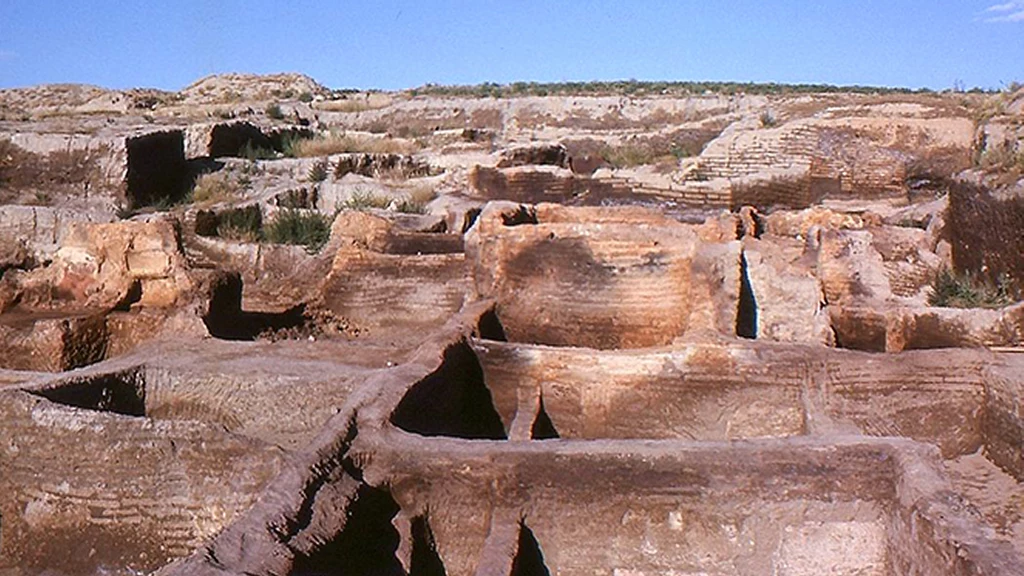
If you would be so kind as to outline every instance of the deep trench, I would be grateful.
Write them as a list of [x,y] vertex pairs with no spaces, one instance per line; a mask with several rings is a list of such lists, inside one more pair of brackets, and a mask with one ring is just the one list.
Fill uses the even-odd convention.
[[310,555],[297,557],[290,572],[292,576],[342,575],[347,576],[405,576],[405,571],[396,555],[401,539],[392,522],[400,508],[388,491],[363,484],[346,510],[346,522],[341,532]]
[[228,157],[243,157],[248,153],[284,152],[289,143],[298,139],[312,138],[314,134],[311,130],[304,128],[289,128],[274,130],[266,133],[256,126],[248,122],[233,122],[216,125],[211,131],[208,148],[208,153],[211,158]]
[[517,550],[512,562],[511,576],[550,576],[550,572],[545,564],[543,554],[539,544],[530,528],[524,522],[520,522],[520,527]]
[[506,440],[507,436],[501,420],[494,406],[490,392],[485,383],[482,369],[474,352],[464,340],[445,349],[441,366],[434,372],[412,386],[399,403],[391,415],[389,422],[405,431],[426,436],[443,436],[472,439]]
[[746,257],[741,254],[740,267],[741,278],[736,323],[736,335],[743,338],[756,339],[757,335],[758,311],[757,305],[749,277]]
[[247,122],[233,122],[235,123],[221,124],[213,127],[209,138],[208,153],[212,158],[241,156],[247,148],[253,151],[260,150],[275,151],[274,142],[256,126]]
[[438,553],[433,534],[426,516],[418,516],[411,522],[411,529],[412,545],[409,576],[446,576],[446,571],[443,562]]
[[531,427],[531,439],[536,440],[556,439],[560,437],[544,406],[542,395],[539,400],[538,412]]
[[506,333],[495,308],[491,308],[479,317],[476,334],[480,338],[495,341],[507,342],[507,337]]
[[522,225],[535,225],[539,224],[535,208],[524,205],[520,205],[515,212],[501,214],[503,225],[510,227]]

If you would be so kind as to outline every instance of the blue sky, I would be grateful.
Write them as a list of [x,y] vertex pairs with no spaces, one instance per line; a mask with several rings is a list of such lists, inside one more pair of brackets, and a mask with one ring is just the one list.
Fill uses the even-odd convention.
[[0,87],[76,81],[115,88],[142,86],[177,90],[205,75],[224,72],[305,72],[331,88],[407,88],[427,83],[450,84],[523,81],[650,80],[718,80],[799,83],[861,84],[943,89],[955,86],[995,88],[1024,79],[1024,2],[993,0],[648,1],[468,0],[429,1],[221,0],[165,2],[94,0],[0,0]]

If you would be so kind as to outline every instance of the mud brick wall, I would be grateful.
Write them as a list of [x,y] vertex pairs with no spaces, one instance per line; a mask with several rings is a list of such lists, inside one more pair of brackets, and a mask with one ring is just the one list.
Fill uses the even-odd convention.
[[498,224],[501,234],[467,241],[467,257],[474,272],[478,293],[498,298],[498,314],[512,340],[553,345],[574,345],[600,348],[635,347],[665,344],[686,331],[693,305],[690,301],[691,267],[696,247],[696,236],[684,227],[669,231],[658,231],[626,223],[611,223],[594,226],[571,223],[543,223],[504,227]]
[[755,355],[738,348],[699,345],[672,352],[621,351],[596,353],[485,341],[476,346],[487,385],[507,430],[542,398],[543,407],[561,438],[682,438],[709,440],[806,435],[834,427],[853,428],[871,436],[902,436],[937,445],[948,458],[971,453],[983,444],[982,425],[985,401],[981,361],[968,353],[954,367],[934,364],[935,353],[907,353],[898,365],[864,354],[831,355],[822,359],[811,353],[762,351]]
[[553,202],[592,205],[600,204],[601,200],[610,197],[630,195],[632,189],[618,181],[599,179],[575,175],[570,170],[500,169],[484,167],[476,167],[470,172],[469,179],[470,186],[481,196],[489,200],[508,200],[527,203]]
[[700,173],[710,179],[719,178],[736,179],[761,173],[801,166],[808,166],[815,153],[817,141],[817,131],[814,127],[800,125],[768,131],[759,131],[739,133],[732,137],[713,141],[705,150],[700,159]]
[[324,281],[321,298],[323,303],[333,314],[352,322],[354,328],[374,330],[380,328],[419,326],[428,329],[437,328],[461,308],[469,288],[465,257],[461,254],[397,255],[350,249],[339,251],[334,263],[334,268]]
[[688,181],[678,190],[673,189],[674,194],[678,197],[687,205],[725,208],[732,205],[732,197],[730,189],[726,187],[707,182],[693,181]]
[[885,261],[884,266],[893,294],[897,296],[910,297],[917,295],[924,286],[929,285],[935,276],[936,270],[928,265],[917,262],[911,262]]
[[804,364],[758,363],[739,351],[716,347],[695,347],[680,351],[652,352],[597,352],[574,349],[561,349],[481,341],[476,349],[496,407],[508,430],[516,418],[532,416],[528,412],[539,397],[560,438],[679,438],[697,440],[718,440],[801,435],[806,432],[800,389],[807,376]]
[[[403,457],[392,483],[396,501],[407,507],[428,510],[439,553],[449,574],[462,576],[474,573],[464,558],[479,558],[476,574],[505,574],[514,551],[523,551],[520,524],[528,528],[549,572],[565,575],[647,573],[669,566],[692,573],[759,573],[765,565],[784,563],[791,574],[844,573],[882,573],[887,559],[886,507],[892,500],[899,473],[886,451],[855,446],[801,451],[798,457],[774,450],[769,453],[741,449],[733,452],[676,446],[674,450],[659,452],[655,442],[625,453],[608,453],[601,447],[588,448],[587,454],[572,446],[553,455],[529,448],[497,448],[485,457],[492,463],[483,467],[480,452],[463,441],[428,459]],[[857,553],[841,553],[834,543],[856,547]],[[451,519],[462,519],[462,531],[451,530]]]
[[750,205],[762,210],[774,207],[783,207],[793,209],[802,209],[811,206],[818,198],[814,197],[810,178],[805,175],[796,177],[780,177],[757,180],[734,181],[731,185],[731,193],[730,208],[734,210],[746,205]]
[[1024,358],[1018,359],[1008,366],[991,369],[985,376],[987,393],[984,429],[986,440],[986,456],[994,463],[1012,475],[1019,481],[1024,481],[1024,446],[1021,441],[1024,435],[1024,388],[1018,376],[1024,368]]
[[888,148],[868,135],[846,127],[820,128],[816,142],[817,148],[813,153],[812,178],[839,180],[841,195],[859,197],[884,196],[903,192],[906,175],[906,164],[913,156],[892,148]]
[[971,273],[996,285],[1003,275],[1007,276],[1018,290],[1024,290],[1024,198],[1018,197],[999,199],[983,188],[965,183],[955,183],[950,190],[947,218],[947,232],[953,247],[953,264],[958,271]]
[[0,437],[5,439],[0,449],[0,512],[4,519],[0,569],[11,567],[43,569],[59,565],[65,557],[85,575],[125,567],[148,572],[174,558],[189,554],[202,540],[214,534],[254,502],[264,486],[282,465],[281,453],[265,445],[227,435],[215,427],[191,422],[154,422],[144,418],[67,407],[24,392],[10,392],[0,397]]

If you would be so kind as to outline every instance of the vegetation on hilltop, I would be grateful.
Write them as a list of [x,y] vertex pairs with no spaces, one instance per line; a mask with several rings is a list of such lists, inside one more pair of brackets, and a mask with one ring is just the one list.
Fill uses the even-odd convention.
[[[934,90],[870,86],[840,86],[825,84],[795,84],[738,82],[656,81],[621,80],[616,81],[568,82],[547,83],[531,82],[516,82],[508,84],[486,83],[474,85],[455,85],[449,86],[430,84],[409,90],[410,95],[485,97],[505,98],[523,96],[610,95],[653,95],[657,94],[678,95],[697,95],[707,93],[727,95],[740,94],[767,95],[782,95],[828,93],[887,94],[931,94]],[[971,92],[983,92],[979,87]]]

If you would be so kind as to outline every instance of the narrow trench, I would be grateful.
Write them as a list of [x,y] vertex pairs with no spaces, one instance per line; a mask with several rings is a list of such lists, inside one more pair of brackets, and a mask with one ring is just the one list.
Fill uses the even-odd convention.
[[543,395],[539,399],[538,411],[531,428],[531,440],[537,440],[558,439],[560,436],[548,414],[544,406]]
[[336,537],[322,546],[311,555],[296,558],[291,571],[291,576],[320,576],[333,575],[356,576],[405,576],[405,571],[396,555],[401,537],[391,522],[400,510],[398,505],[387,490],[363,484],[346,510],[346,521],[344,527]]
[[736,335],[743,338],[756,339],[757,335],[758,313],[757,305],[748,273],[748,267],[745,255],[741,255],[740,264],[741,279],[736,322]]
[[470,230],[476,222],[482,212],[482,208],[472,208],[465,213],[461,232],[464,234]]
[[525,523],[521,521],[518,542],[518,548],[512,563],[511,576],[550,576],[550,572],[546,566],[541,548],[533,533]]
[[507,336],[495,308],[491,308],[480,317],[477,327],[476,334],[479,338],[489,340],[496,341],[507,342]]
[[30,393],[62,405],[91,410],[115,413],[129,416],[146,417],[145,392],[145,383],[140,371],[133,370],[102,375],[65,384],[53,388],[31,391]]
[[412,545],[409,576],[446,576],[446,571],[443,562],[438,553],[434,537],[426,516],[418,516],[411,522],[411,529]]
[[405,431],[426,436],[442,436],[473,439],[506,440],[507,436],[502,422],[494,406],[490,392],[484,381],[483,371],[474,352],[464,340],[445,349],[441,366],[434,372],[412,386],[396,407],[389,420],[392,424]]

